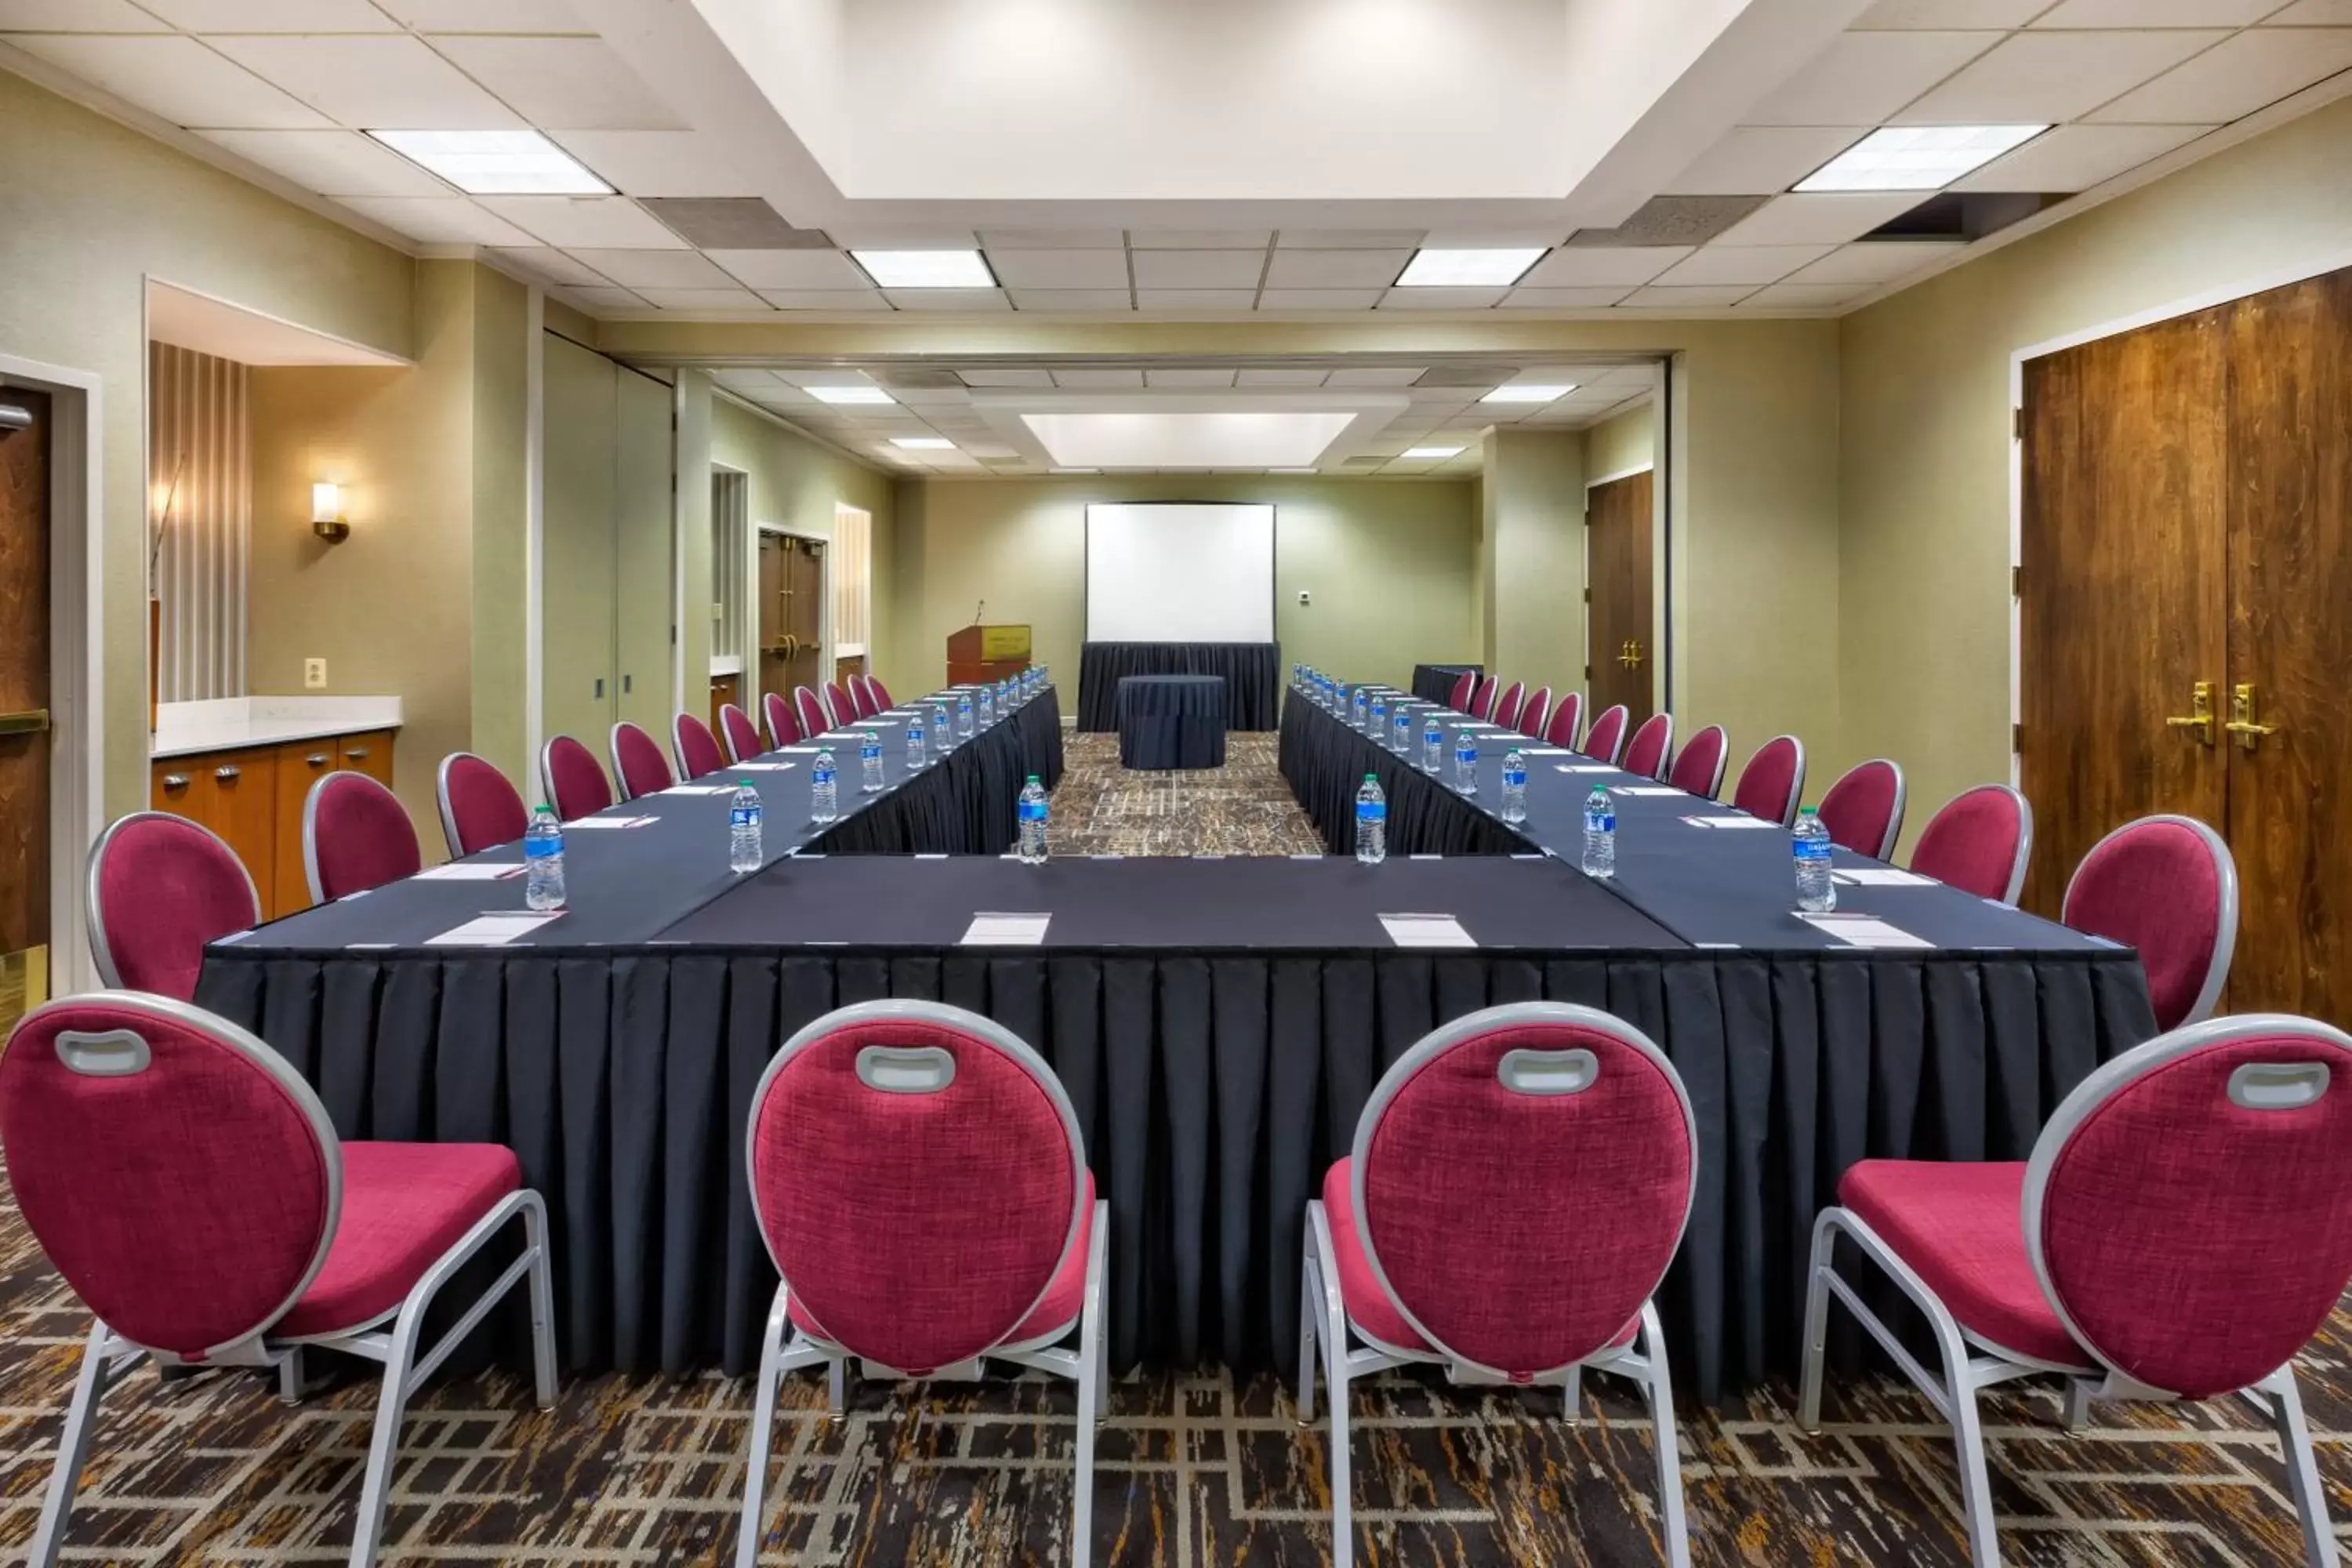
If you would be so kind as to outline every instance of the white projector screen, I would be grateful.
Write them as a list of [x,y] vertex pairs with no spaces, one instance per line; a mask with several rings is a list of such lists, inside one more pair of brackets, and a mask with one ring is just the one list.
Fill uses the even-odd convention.
[[1270,642],[1275,638],[1275,508],[1269,505],[1213,503],[1090,504],[1087,509],[1087,641]]

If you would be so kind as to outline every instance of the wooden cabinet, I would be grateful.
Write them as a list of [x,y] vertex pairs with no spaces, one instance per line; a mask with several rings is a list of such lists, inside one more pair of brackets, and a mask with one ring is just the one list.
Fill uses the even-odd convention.
[[214,830],[238,854],[254,880],[266,918],[276,919],[310,907],[301,842],[303,806],[316,780],[334,771],[362,771],[390,786],[394,775],[394,731],[382,731],[157,759],[151,765],[151,808],[188,817]]
[[337,765],[340,769],[364,773],[390,788],[393,784],[393,731],[380,731],[340,737],[337,742]]

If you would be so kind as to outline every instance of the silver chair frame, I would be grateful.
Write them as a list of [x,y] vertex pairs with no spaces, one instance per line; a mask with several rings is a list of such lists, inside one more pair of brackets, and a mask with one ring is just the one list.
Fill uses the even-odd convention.
[[1894,798],[1886,825],[1876,847],[1848,847],[1883,862],[1890,861],[1900,837],[1907,805],[1907,786],[1904,771],[1899,763],[1891,759],[1881,757],[1857,763],[1840,777],[1836,784],[1842,784],[1867,768],[1884,767],[1892,771],[1895,784]]
[[[313,906],[331,901],[323,887],[318,858],[316,819],[320,802],[330,788],[370,787],[398,805],[394,793],[373,776],[350,770],[335,770],[314,781],[305,797],[301,821],[301,842],[307,888]],[[402,807],[398,820],[415,840],[414,828]],[[419,845],[418,861],[422,865],[422,848]]]
[[[1956,795],[1930,818],[1930,827],[1950,805],[1964,798],[1985,790],[1997,790],[2011,798],[2018,816],[2019,830],[2017,846],[2000,902],[2014,908],[2022,889],[2030,863],[2033,839],[2033,816],[2031,802],[2020,790],[2007,784],[1995,783],[1973,786]],[[1912,868],[1916,869],[1916,848],[1915,845]]]
[[[1729,745],[1727,732],[1721,725],[1710,724],[1695,732],[1686,746],[1712,730],[1718,738],[1712,777],[1704,796],[1710,801],[1719,801],[1721,789],[1727,769]],[[1679,752],[1667,764],[1665,777],[1671,778],[1675,762],[1679,760]]]
[[1615,767],[1622,758],[1629,738],[1630,712],[1622,703],[1612,705],[1597,716],[1586,732],[1585,744],[1590,745],[1591,734],[1613,713],[1619,716],[1618,731],[1608,755],[1587,752],[1583,754]]
[[1801,739],[1792,734],[1784,733],[1773,737],[1759,748],[1743,767],[1742,780],[1758,757],[1778,742],[1786,740],[1793,746],[1794,753],[1791,781],[1787,799],[1779,820],[1783,827],[1792,827],[1798,816],[1807,773],[1806,751]]
[[[633,731],[645,737],[658,758],[661,750],[650,734],[634,721],[625,720],[614,722],[608,734],[608,758],[618,805],[640,797],[630,784],[620,751],[620,741],[624,730]],[[674,775],[663,788],[673,786],[677,781]],[[671,765],[665,761],[666,770]]]
[[1633,742],[1643,730],[1655,724],[1663,724],[1663,737],[1656,767],[1647,776],[1654,783],[1664,783],[1670,770],[1674,752],[1675,721],[1672,714],[1662,710],[1653,714],[1633,729],[1624,740],[1624,750],[1629,752]]
[[2070,876],[2061,906],[2061,922],[2073,927],[2068,912],[2084,869],[2111,840],[2136,828],[2158,822],[2190,828],[2206,847],[2215,865],[2219,888],[2216,940],[2206,975],[2189,1009],[2175,1027],[2186,1027],[2210,1019],[2228,977],[2240,925],[2241,898],[2234,858],[2226,842],[2212,827],[2194,817],[2170,814],[2158,814],[2134,819],[2102,837],[2085,855]]
[[1547,685],[1528,693],[1515,729],[1538,745],[1547,744],[1544,733],[1551,716],[1553,703],[1552,688]]
[[[436,770],[436,800],[439,816],[450,859],[460,859],[476,851],[465,849],[449,792],[449,775],[453,765],[462,760],[477,762],[497,773],[498,769],[478,754],[461,751],[448,754]],[[524,805],[525,819],[528,826],[530,808],[527,801]]]
[[771,749],[781,749],[783,745],[794,743],[781,733],[775,721],[779,708],[792,721],[795,731],[799,726],[798,715],[788,694],[763,691],[760,699],[761,711],[759,717]]
[[[740,704],[730,702],[721,705],[717,738],[723,754],[730,765],[737,765],[751,760],[765,749],[759,744],[759,726]],[[740,715],[743,721],[752,731],[752,750],[746,752],[737,746],[727,720],[727,713],[730,710]]]
[[253,913],[247,928],[262,923],[262,910],[257,889],[250,873],[231,846],[205,826],[173,813],[149,810],[127,814],[110,824],[91,847],[85,865],[85,925],[94,966],[104,987],[121,989],[122,983],[107,934],[100,875],[109,848],[118,833],[130,824],[151,819],[166,819],[210,838],[244,874]]

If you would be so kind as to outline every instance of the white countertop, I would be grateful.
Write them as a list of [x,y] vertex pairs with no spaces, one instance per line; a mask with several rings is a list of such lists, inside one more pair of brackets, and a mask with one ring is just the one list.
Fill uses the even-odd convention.
[[266,696],[160,704],[149,754],[155,759],[394,729],[402,724],[402,701],[398,697],[373,696],[310,697]]

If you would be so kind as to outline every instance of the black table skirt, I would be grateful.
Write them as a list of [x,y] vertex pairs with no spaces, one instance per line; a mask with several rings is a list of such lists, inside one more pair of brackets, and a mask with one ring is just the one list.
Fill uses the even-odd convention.
[[1447,703],[1461,675],[1466,672],[1474,675],[1484,675],[1483,666],[1475,663],[1458,664],[1416,664],[1413,668],[1411,688],[1412,694],[1423,701],[1442,704]]
[[[1420,771],[1421,725],[1414,725],[1412,759],[1400,755],[1340,725],[1297,693],[1286,706],[1278,740],[1278,768],[1331,854],[1353,854],[1355,799],[1369,757],[1387,800],[1386,849],[1390,855],[1529,853],[1537,847],[1497,820],[1464,807],[1447,784]],[[1452,777],[1452,729],[1448,727],[1444,777]]]
[[[1036,773],[1049,792],[1059,783],[1065,750],[1056,696],[1050,688],[1016,710],[1009,721],[940,755],[934,750],[932,766],[903,789],[865,806],[851,805],[859,767],[854,753],[844,760],[840,771],[843,805],[854,812],[809,842],[804,853],[907,854],[922,852],[1001,854],[1012,849],[1017,834],[1016,800],[1028,774]],[[891,744],[904,743],[894,731]]]
[[1213,675],[1223,678],[1227,685],[1227,723],[1232,730],[1271,731],[1276,728],[1282,690],[1286,684],[1279,643],[1160,643],[1087,642],[1082,647],[1076,728],[1104,733],[1117,730],[1117,689],[1121,678],[1140,675]]
[[1214,676],[1131,676],[1121,679],[1116,690],[1121,766],[1135,770],[1209,769],[1224,763],[1228,702],[1225,682]]

